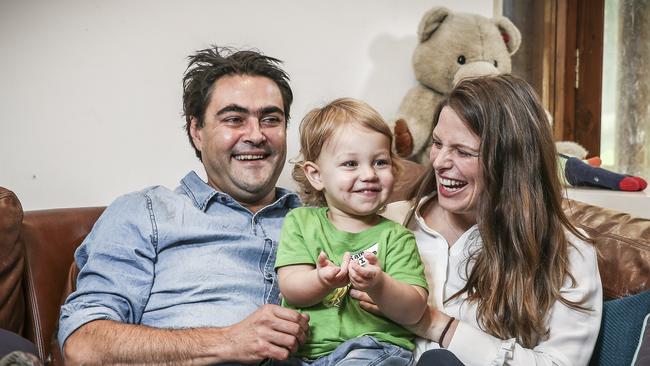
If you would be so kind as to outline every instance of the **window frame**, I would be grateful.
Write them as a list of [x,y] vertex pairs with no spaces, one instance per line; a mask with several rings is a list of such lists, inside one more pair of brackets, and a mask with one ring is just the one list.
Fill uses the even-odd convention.
[[[588,156],[600,156],[604,18],[605,0],[546,0],[542,2],[534,0],[503,0],[502,13],[512,21],[522,32],[522,47],[513,57],[513,73],[527,79],[542,98],[543,104],[553,118],[554,138],[559,141],[574,141],[585,147],[589,152]],[[531,14],[542,14],[542,17],[531,17]]]

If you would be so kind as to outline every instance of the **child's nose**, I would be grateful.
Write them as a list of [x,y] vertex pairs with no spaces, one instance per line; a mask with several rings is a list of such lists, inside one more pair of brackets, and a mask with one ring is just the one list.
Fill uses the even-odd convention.
[[364,166],[361,171],[361,175],[360,175],[362,180],[373,180],[377,178],[377,175],[375,170],[374,167],[370,166]]

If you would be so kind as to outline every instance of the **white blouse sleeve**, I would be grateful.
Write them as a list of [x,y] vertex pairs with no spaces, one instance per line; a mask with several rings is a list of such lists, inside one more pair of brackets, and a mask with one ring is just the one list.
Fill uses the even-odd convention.
[[571,265],[571,272],[577,284],[572,289],[570,278],[566,281],[561,291],[562,296],[568,300],[577,301],[585,299],[583,306],[590,310],[586,312],[570,308],[558,301],[552,307],[549,318],[549,338],[531,349],[527,349],[516,343],[514,339],[502,340],[486,333],[465,322],[460,322],[453,336],[448,349],[467,365],[588,365],[598,335],[602,313],[602,287],[598,268],[596,251],[593,246],[580,240],[571,234],[567,234],[569,240],[573,245],[569,250],[569,258]]

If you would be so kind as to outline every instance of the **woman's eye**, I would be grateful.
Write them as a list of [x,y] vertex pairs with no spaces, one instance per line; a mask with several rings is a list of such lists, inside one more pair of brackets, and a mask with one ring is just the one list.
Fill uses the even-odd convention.
[[478,156],[474,153],[462,150],[457,149],[457,154],[461,157],[466,158],[471,157],[475,157]]
[[434,140],[432,142],[433,147],[435,147],[437,149],[441,149],[442,147],[442,143],[440,141]]

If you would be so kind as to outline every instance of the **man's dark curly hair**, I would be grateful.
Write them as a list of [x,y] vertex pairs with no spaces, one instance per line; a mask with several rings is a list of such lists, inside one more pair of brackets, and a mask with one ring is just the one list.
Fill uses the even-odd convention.
[[186,122],[185,127],[188,137],[197,157],[201,160],[201,153],[193,143],[190,131],[192,117],[196,117],[199,129],[204,126],[204,115],[210,101],[215,82],[223,76],[236,75],[246,75],[267,77],[276,83],[282,95],[285,121],[289,122],[290,108],[293,98],[292,90],[289,85],[289,76],[278,66],[283,62],[278,59],[262,55],[260,52],[252,50],[236,50],[231,48],[212,46],[211,48],[200,50],[193,55],[189,56],[189,63],[183,78],[183,109]]

